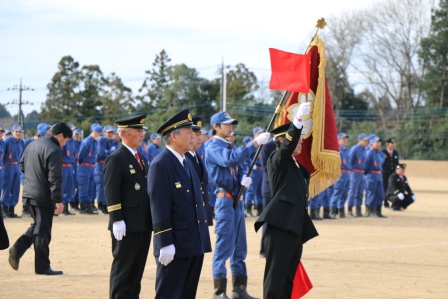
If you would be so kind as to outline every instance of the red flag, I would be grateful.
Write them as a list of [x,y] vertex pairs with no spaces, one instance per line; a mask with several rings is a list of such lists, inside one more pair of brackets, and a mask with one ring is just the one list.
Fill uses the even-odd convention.
[[270,89],[299,92],[308,92],[310,85],[310,55],[304,55],[292,53],[270,48],[271,66],[272,73],[269,87]]
[[323,41],[317,38],[309,46],[307,53],[311,57],[310,80],[310,89],[305,92],[291,92],[286,102],[282,108],[276,124],[278,126],[292,121],[300,104],[304,102],[311,102],[311,110],[310,115],[304,117],[303,140],[301,154],[296,157],[299,162],[306,167],[311,174],[311,178],[309,184],[310,197],[313,197],[326,189],[339,179],[341,174],[340,167],[341,162],[338,143],[336,123],[330,95],[325,75],[325,51]]
[[310,291],[313,287],[313,285],[305,270],[301,261],[300,262],[297,268],[293,283],[293,289],[291,295],[291,299],[297,299],[302,297]]

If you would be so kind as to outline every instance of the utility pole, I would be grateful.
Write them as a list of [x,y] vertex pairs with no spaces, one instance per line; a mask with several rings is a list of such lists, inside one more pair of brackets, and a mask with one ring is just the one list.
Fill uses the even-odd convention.
[[18,104],[18,109],[19,107],[18,114],[18,124],[20,124],[24,129],[24,116],[22,110],[22,105],[33,104],[27,101],[25,102],[22,101],[22,91],[26,91],[29,90],[33,91],[35,90],[27,86],[22,86],[22,80],[20,77],[20,82],[19,86],[15,85],[11,88],[6,89],[9,90],[18,90],[19,92],[19,99],[17,103],[15,99],[11,102],[6,103],[6,105],[11,104]]

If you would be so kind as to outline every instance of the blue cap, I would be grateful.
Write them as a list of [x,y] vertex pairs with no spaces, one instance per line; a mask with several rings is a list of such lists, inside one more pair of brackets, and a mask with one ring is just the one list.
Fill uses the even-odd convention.
[[80,134],[81,134],[82,131],[81,128],[77,128],[77,133]]
[[264,132],[264,129],[258,126],[253,129],[253,134],[260,133]]
[[338,134],[338,140],[343,139],[341,138],[347,137],[348,138],[349,137],[346,133],[342,132]]
[[105,131],[103,132],[114,132],[114,127],[111,125],[108,125],[104,126],[103,130]]
[[4,128],[4,129],[3,133],[5,134],[9,134],[12,132],[8,129]]
[[51,127],[49,126],[51,125],[45,124],[43,125],[42,125],[40,129],[37,130],[39,131],[37,131],[40,136],[44,136]]
[[91,131],[94,132],[102,133],[102,131],[103,131],[101,126],[97,124],[92,126],[91,127]]
[[251,141],[251,137],[247,136],[245,136],[242,141],[244,143],[250,142]]
[[97,123],[93,123],[90,128],[91,131],[94,131],[94,127],[99,126],[101,126]]
[[160,126],[157,131],[158,134],[162,134],[164,136],[168,135],[171,132],[179,128],[186,127],[191,127],[193,126],[192,117],[189,109],[184,109],[173,116]]
[[38,132],[41,128],[42,130],[42,127],[46,126],[50,126],[48,124],[44,123],[39,123],[37,126],[37,130]]
[[225,112],[221,112],[214,114],[211,118],[211,122],[210,122],[212,126],[216,124],[230,124],[234,125],[238,124],[238,121],[236,119],[232,119],[228,113],[224,111]]
[[207,131],[205,135],[208,137],[212,136],[213,132],[213,129],[211,129]]
[[161,136],[160,135],[156,133],[152,133],[150,136],[150,140],[152,140],[157,138],[161,138]]
[[369,138],[363,133],[358,135],[358,140],[369,140]]
[[12,127],[12,131],[24,132],[23,127],[21,125],[17,124]]
[[382,141],[379,137],[373,134],[369,135],[369,142],[372,143],[379,141]]

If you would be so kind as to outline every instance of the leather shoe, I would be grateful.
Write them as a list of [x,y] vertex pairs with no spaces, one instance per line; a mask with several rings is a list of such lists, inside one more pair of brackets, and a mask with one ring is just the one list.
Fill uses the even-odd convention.
[[9,250],[9,256],[8,261],[11,266],[14,270],[18,270],[19,264],[20,259],[18,251],[16,247],[12,246]]
[[54,270],[50,268],[48,270],[42,273],[37,273],[36,271],[36,274],[43,275],[62,275],[63,273],[63,271],[58,270]]

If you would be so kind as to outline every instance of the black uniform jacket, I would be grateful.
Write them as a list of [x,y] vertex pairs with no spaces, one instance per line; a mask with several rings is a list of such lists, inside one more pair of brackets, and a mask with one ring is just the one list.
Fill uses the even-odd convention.
[[197,174],[201,184],[201,190],[203,198],[204,207],[206,212],[208,226],[213,226],[213,218],[210,203],[210,199],[208,187],[208,172],[205,166],[203,160],[199,156],[197,152],[195,157],[188,151],[185,155],[190,161],[194,168],[194,169]]
[[153,220],[154,234],[154,240],[153,244],[155,256],[159,256],[160,249],[166,246],[173,244],[175,247],[177,257],[187,257],[198,256],[211,251],[211,245],[207,219],[202,197],[201,184],[189,159],[185,159],[189,165],[190,177],[187,173],[175,155],[165,147],[164,151],[155,157],[151,164],[148,176],[148,189]]
[[390,175],[388,182],[388,189],[386,194],[386,198],[390,196],[391,195],[397,195],[398,193],[402,193],[406,196],[410,196],[414,195],[408,183],[406,176],[403,176],[403,181],[398,174],[394,173]]
[[397,150],[393,150],[392,158],[390,155],[388,150],[386,149],[385,149],[381,151],[385,154],[385,159],[382,166],[383,173],[386,177],[385,179],[387,180],[390,174],[395,173],[396,166],[399,164],[399,158]]
[[303,243],[317,236],[318,234],[307,212],[308,186],[310,175],[303,165],[299,167],[291,155],[294,151],[297,145],[301,135],[301,129],[297,129],[292,123],[279,149],[273,152],[268,160],[268,173],[272,196],[272,200],[262,213],[254,224],[256,232],[265,222],[278,228],[291,231],[302,238]]
[[[146,178],[148,170],[146,166],[143,170],[137,160],[125,146],[121,145],[119,148],[106,158],[104,165],[104,189],[107,207],[109,214],[109,230],[112,230],[112,224],[116,221],[124,220],[126,225],[126,231],[133,232],[137,232],[152,231],[152,224],[150,206],[147,190],[147,182]],[[148,165],[147,160],[140,155],[143,165]]]

